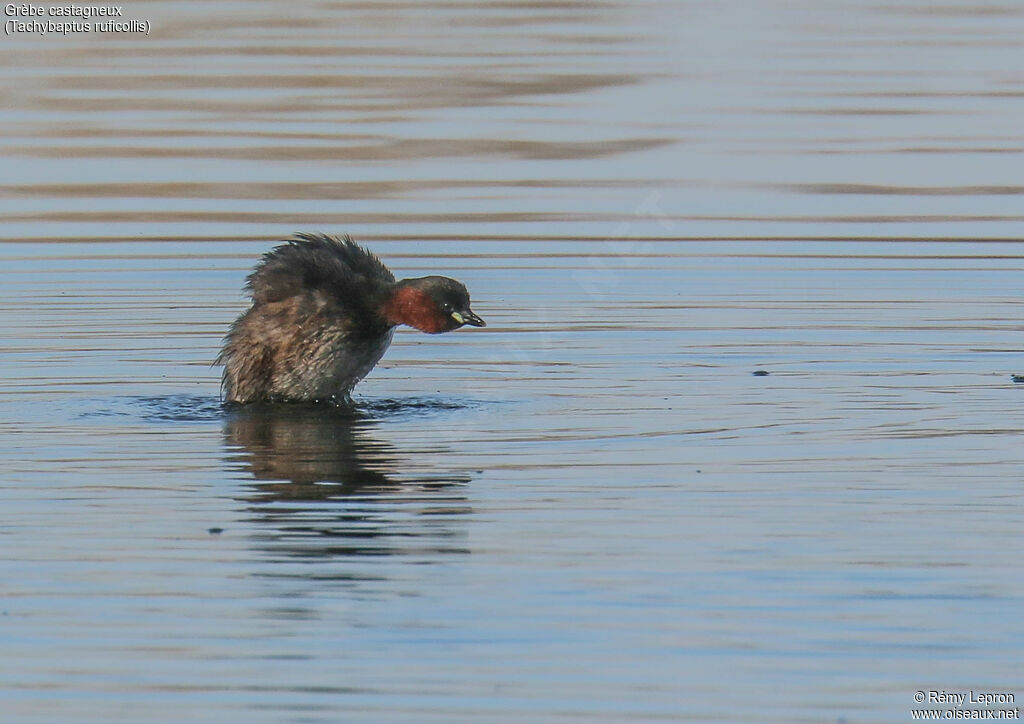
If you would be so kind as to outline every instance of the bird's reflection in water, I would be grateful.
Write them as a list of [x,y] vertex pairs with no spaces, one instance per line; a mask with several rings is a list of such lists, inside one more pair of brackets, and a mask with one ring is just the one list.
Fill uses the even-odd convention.
[[[407,474],[399,469],[397,450],[373,437],[374,420],[357,409],[319,405],[258,405],[228,410],[224,432],[230,465],[248,472],[256,480],[241,497],[262,529],[258,535],[260,547],[280,562],[341,557],[403,555],[416,557],[418,563],[430,562],[439,554],[466,553],[463,517],[470,511],[463,489],[469,477]],[[307,571],[301,575],[323,577],[326,571]]]

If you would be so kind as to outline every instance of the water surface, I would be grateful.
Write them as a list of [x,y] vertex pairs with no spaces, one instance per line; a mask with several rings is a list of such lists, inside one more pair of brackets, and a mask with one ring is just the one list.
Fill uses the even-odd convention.
[[[0,140],[0,485],[4,717],[16,721],[588,721],[881,722],[909,719],[916,690],[1009,692],[1021,699],[1022,396],[1021,208],[1024,12],[1015,4],[655,2],[201,3],[133,2],[124,13],[154,23],[149,37],[5,37]],[[403,277],[442,272],[465,281],[488,327],[435,337],[400,330],[387,357],[357,390],[356,408],[222,409],[213,359],[228,325],[246,304],[239,288],[258,255],[295,230],[353,233]]]

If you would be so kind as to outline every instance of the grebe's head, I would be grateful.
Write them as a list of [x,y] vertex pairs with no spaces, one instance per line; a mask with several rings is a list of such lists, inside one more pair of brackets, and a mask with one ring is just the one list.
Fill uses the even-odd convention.
[[469,294],[464,284],[450,278],[438,275],[399,281],[391,298],[385,305],[385,313],[391,323],[408,325],[427,333],[435,334],[451,331],[467,325],[483,328],[487,324],[471,310]]

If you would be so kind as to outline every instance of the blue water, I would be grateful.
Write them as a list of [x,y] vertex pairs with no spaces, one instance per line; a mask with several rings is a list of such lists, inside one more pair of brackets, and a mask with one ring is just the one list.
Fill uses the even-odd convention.
[[[1023,495],[1022,340],[1021,149],[1023,11],[1014,4],[693,3],[402,3],[307,5],[151,2],[125,6],[126,15],[153,21],[150,37],[6,37],[0,51],[7,74],[0,117],[0,561],[0,719],[15,721],[477,722],[503,721],[887,722],[910,720],[916,691],[1013,693],[1020,700]],[[243,278],[264,250],[297,229],[354,234],[402,277],[441,272],[464,281],[488,327],[432,337],[401,329],[385,359],[357,389],[355,408],[222,409],[214,359],[227,326],[244,307]]]

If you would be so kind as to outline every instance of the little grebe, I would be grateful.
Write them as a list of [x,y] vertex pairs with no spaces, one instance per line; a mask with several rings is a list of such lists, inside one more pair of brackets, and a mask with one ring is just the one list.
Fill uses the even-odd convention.
[[466,325],[483,327],[486,323],[470,309],[470,297],[463,283],[446,277],[430,276],[398,281],[377,257],[347,237],[339,238],[321,234],[299,234],[265,254],[248,278],[245,289],[252,296],[252,306],[233,323],[215,364],[224,365],[222,388],[227,402],[344,400],[359,381],[375,366],[391,343],[394,327],[402,323],[431,334],[447,332]]

